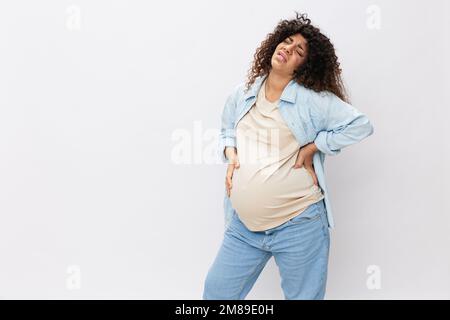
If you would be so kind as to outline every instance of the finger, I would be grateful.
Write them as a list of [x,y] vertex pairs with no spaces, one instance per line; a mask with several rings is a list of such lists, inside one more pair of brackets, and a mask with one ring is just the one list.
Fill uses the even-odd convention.
[[301,168],[303,166],[303,162],[304,162],[303,156],[301,151],[302,149],[300,148],[298,152],[296,160],[293,166],[293,168]]
[[304,165],[303,164],[304,161],[302,156],[300,156],[296,161],[293,167],[294,168],[300,168]]
[[313,165],[312,157],[307,157],[306,159],[305,157],[304,163],[305,167],[307,167],[311,169],[312,169]]
[[235,169],[238,169],[240,167],[240,163],[238,158],[236,156],[235,163]]
[[312,177],[315,185],[318,186],[318,181],[317,176],[314,171],[313,169],[312,171]]
[[234,164],[229,164],[227,170],[226,176],[231,178],[233,175],[234,168]]
[[227,194],[229,198],[230,194],[232,188],[232,184],[230,183],[228,183],[226,188],[227,190]]
[[305,167],[311,175],[313,180],[314,184],[318,186],[318,182],[317,177],[315,173],[315,170],[310,166],[306,167],[306,164]]
[[230,191],[232,187],[232,178],[235,167],[235,164],[230,163],[227,168],[226,179],[225,178],[226,182],[227,196],[230,197]]
[[230,188],[231,190],[232,184],[232,172],[230,176],[230,174],[227,174],[226,179],[226,184],[227,188]]
[[232,183],[232,178],[230,177],[226,177],[226,185],[229,189],[231,187]]

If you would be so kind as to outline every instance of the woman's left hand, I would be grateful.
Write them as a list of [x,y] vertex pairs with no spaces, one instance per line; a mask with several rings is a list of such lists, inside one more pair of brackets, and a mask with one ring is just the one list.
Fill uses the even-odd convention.
[[293,167],[294,168],[300,168],[304,165],[306,170],[310,173],[313,179],[314,183],[314,184],[318,186],[318,180],[316,175],[315,172],[313,164],[313,157],[316,151],[318,150],[314,142],[312,142],[300,148],[297,157],[296,161]]

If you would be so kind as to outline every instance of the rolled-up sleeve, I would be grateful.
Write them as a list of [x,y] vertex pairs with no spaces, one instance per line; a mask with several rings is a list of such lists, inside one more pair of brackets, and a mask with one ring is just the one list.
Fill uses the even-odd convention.
[[336,155],[340,153],[342,148],[356,143],[371,135],[374,131],[373,126],[367,116],[357,109],[334,94],[327,91],[328,92],[316,93],[312,98],[312,102],[314,103],[315,111],[319,113],[319,118],[321,119],[320,130],[315,138],[314,142],[319,150],[328,155]]
[[233,92],[227,97],[222,113],[221,118],[221,126],[219,135],[218,146],[218,152],[219,157],[223,163],[228,163],[224,152],[226,147],[236,147],[236,138],[234,125],[235,123],[235,118],[236,106],[238,95],[238,91],[240,86],[237,86]]

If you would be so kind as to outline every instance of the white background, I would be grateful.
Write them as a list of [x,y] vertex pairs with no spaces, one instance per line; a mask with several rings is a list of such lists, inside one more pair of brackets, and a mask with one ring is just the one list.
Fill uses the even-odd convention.
[[[448,1],[327,1],[124,1],[2,1],[0,10],[0,299],[26,298],[93,299],[101,298],[148,299],[201,299],[204,279],[223,238],[223,197],[226,165],[213,161],[223,105],[227,96],[238,83],[244,81],[256,48],[281,19],[294,18],[294,10],[305,12],[335,44],[352,104],[371,118],[375,131],[369,138],[344,150],[339,156],[326,158],[325,166],[336,225],[332,235],[326,299],[367,299],[450,298],[450,187],[449,100],[450,13]],[[278,270],[272,257],[246,299],[283,299]],[[366,285],[372,279],[371,266],[378,268],[379,289]],[[193,153],[180,158],[180,146]]]

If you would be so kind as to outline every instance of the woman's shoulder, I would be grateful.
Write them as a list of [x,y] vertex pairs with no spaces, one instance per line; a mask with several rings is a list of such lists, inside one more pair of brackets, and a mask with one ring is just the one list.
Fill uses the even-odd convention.
[[351,104],[343,100],[333,92],[327,90],[319,91],[319,92],[309,88],[305,88],[307,93],[306,103],[307,108],[310,109],[311,113],[320,116],[326,116],[335,111],[343,110],[341,109],[345,108],[354,108]]
[[329,103],[333,100],[337,98],[338,98],[335,94],[328,90],[316,91],[311,88],[308,88],[302,85],[300,86],[302,91],[303,90],[306,94],[307,100],[317,106],[322,106]]

